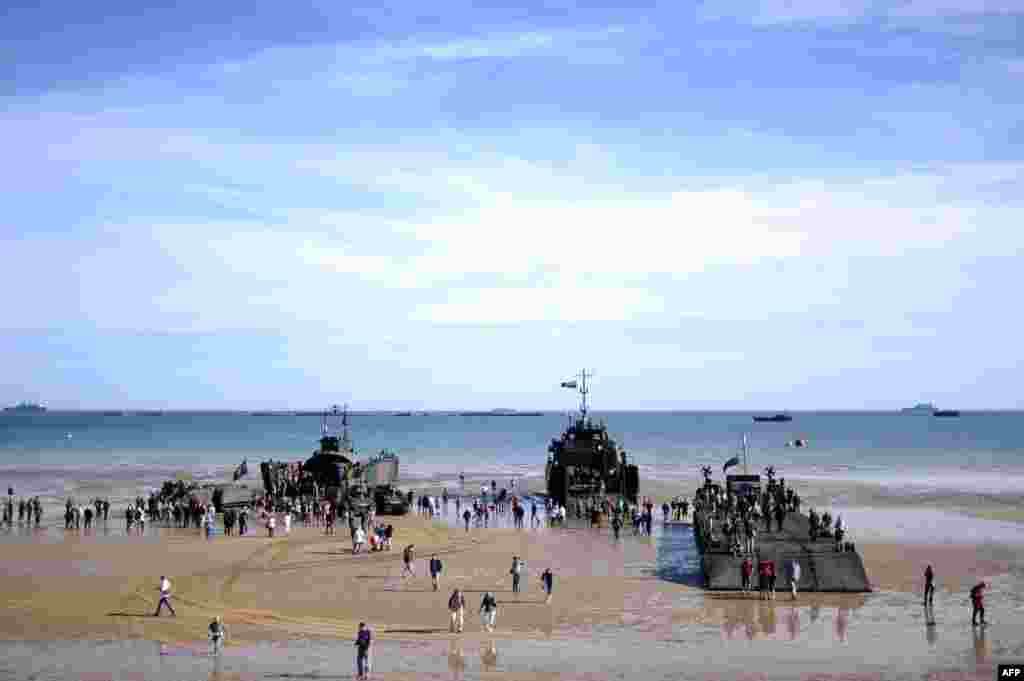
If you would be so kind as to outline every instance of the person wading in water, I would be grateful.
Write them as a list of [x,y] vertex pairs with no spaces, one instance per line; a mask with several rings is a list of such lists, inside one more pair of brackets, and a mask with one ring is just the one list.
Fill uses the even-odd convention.
[[935,588],[934,585],[934,572],[932,566],[929,564],[926,568],[924,575],[925,579],[924,596],[924,605],[933,605]]
[[356,639],[354,644],[357,650],[356,664],[357,668],[357,680],[362,681],[368,679],[370,671],[370,656],[372,645],[372,634],[365,622],[361,622],[359,628]]
[[985,618],[984,597],[984,591],[987,587],[986,582],[980,582],[971,589],[970,595],[972,603],[972,626],[978,626],[978,617],[980,614],[980,624],[982,627],[987,626]]

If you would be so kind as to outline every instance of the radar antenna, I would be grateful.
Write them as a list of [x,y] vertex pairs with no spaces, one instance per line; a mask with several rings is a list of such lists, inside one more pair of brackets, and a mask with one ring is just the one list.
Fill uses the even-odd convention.
[[561,387],[566,388],[575,389],[579,392],[581,397],[580,412],[580,420],[585,420],[588,412],[587,397],[589,393],[589,389],[587,385],[587,379],[593,376],[593,372],[587,372],[584,368],[577,376],[578,380],[564,381],[561,383]]

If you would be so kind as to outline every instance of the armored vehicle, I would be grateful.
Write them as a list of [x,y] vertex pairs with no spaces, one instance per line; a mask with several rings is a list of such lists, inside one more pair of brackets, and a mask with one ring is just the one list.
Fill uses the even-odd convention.
[[321,429],[320,448],[302,465],[301,492],[316,497],[321,496],[334,501],[339,509],[364,515],[373,507],[379,513],[403,514],[408,511],[408,504],[394,486],[398,481],[399,459],[395,454],[386,451],[365,461],[359,461],[349,432],[347,408],[341,410],[336,406],[321,415]]
[[616,442],[608,436],[606,424],[589,419],[587,400],[588,392],[587,379],[592,375],[583,370],[575,380],[560,383],[562,387],[579,390],[581,398],[580,413],[571,418],[569,425],[560,437],[551,441],[546,469],[547,494],[556,503],[569,506],[569,501],[596,501],[615,495],[631,505],[637,502],[639,482],[637,465],[628,463],[625,451],[619,450]]

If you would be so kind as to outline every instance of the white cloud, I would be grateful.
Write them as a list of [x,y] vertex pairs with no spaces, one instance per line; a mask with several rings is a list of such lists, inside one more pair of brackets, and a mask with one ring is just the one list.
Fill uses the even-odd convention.
[[734,0],[723,2],[706,2],[700,12],[704,19],[734,18],[744,20],[757,25],[779,25],[800,23],[855,24],[875,19],[891,22],[893,26],[916,25],[940,32],[976,34],[976,27],[958,22],[943,24],[935,19],[950,19],[961,20],[1024,14],[1024,6],[1017,0],[881,0]]
[[[650,280],[655,274],[677,279],[718,266],[751,266],[766,262],[810,258],[839,263],[852,256],[898,256],[923,248],[940,249],[966,236],[986,238],[995,251],[1020,242],[1009,226],[1012,209],[951,192],[1021,179],[1021,169],[1011,163],[836,184],[819,181],[794,182],[759,191],[741,188],[682,192],[647,200],[619,197],[561,202],[531,200],[528,186],[484,203],[478,209],[432,220],[392,222],[371,216],[326,217],[315,226],[305,217],[263,229],[221,227],[220,237],[208,238],[202,259],[189,251],[192,237],[177,230],[178,239],[161,238],[163,246],[195,263],[205,261],[195,279],[261,283],[268,292],[247,295],[229,285],[221,295],[246,297],[241,316],[247,309],[331,325],[348,323],[327,312],[321,297],[334,287],[351,293],[375,291],[383,302],[359,312],[375,318],[389,315],[446,324],[621,320],[665,314],[664,290]],[[182,311],[199,302],[199,291],[180,290],[163,301]],[[490,182],[479,172],[468,191],[486,199]],[[723,292],[707,292],[692,309],[702,314]],[[347,224],[344,233],[328,227],[341,221]],[[441,180],[452,192],[461,185]],[[462,280],[474,276],[472,287]]]
[[607,59],[609,42],[627,31],[623,26],[490,33],[433,41],[419,39],[397,42],[371,41],[269,48],[245,59],[215,64],[206,70],[206,75],[216,79],[266,78],[271,75],[275,80],[292,79],[326,78],[333,86],[351,88],[355,94],[381,95],[425,78],[423,73],[403,73],[402,67],[420,61],[442,63],[486,59],[513,59],[529,57],[555,57],[566,59],[601,62]]
[[891,4],[887,13],[896,16],[932,17],[939,15],[952,16],[983,15],[1024,14],[1024,7],[1019,0],[899,0]]
[[412,319],[437,324],[499,324],[533,322],[637,321],[643,317],[663,315],[667,312],[665,301],[647,290],[632,288],[571,285],[560,285],[548,288],[499,288],[452,291],[445,302],[421,305],[412,312]]

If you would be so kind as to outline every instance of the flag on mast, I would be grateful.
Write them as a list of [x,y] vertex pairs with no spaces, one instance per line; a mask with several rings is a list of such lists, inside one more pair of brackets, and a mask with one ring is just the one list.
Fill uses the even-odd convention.
[[563,381],[560,385],[564,388],[577,389],[578,387],[577,381],[573,380],[571,381]]
[[738,464],[740,460],[736,455],[725,462],[723,469],[723,473],[730,467]]

